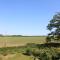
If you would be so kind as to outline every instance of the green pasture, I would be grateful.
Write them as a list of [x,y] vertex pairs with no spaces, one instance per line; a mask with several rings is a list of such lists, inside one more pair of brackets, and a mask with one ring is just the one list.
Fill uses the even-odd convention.
[[[23,46],[27,44],[28,43],[33,43],[40,44],[45,43],[45,38],[47,37],[41,36],[35,36],[31,37],[33,36],[25,37],[26,36],[22,37],[23,36],[19,37],[0,37],[0,48],[3,47],[8,47],[19,46]],[[6,56],[2,56],[1,54],[0,59],[1,60],[33,60],[33,57],[27,56],[20,54],[16,53],[18,54],[9,54]]]
[[[34,57],[33,56],[27,56],[22,54],[22,52],[26,50],[25,47],[29,43],[31,44],[31,43],[35,43],[35,44],[44,44],[46,41],[45,39],[47,38],[45,36],[29,36],[29,37],[25,36],[24,37],[22,36],[21,37],[0,37],[0,60],[34,60]],[[60,47],[59,48],[52,48],[51,52],[49,48],[40,48],[40,51],[43,52],[46,51],[48,55],[50,54],[50,57],[53,51],[53,56],[55,54],[54,50],[57,52],[60,53]],[[34,47],[35,48],[31,47],[32,50],[34,50],[34,51],[37,50],[38,51],[38,48],[37,47]],[[31,49],[29,48],[30,45],[26,47],[28,47],[27,49]],[[7,55],[5,55],[7,53]],[[3,48],[1,49],[1,48]],[[50,53],[51,53],[51,54]]]

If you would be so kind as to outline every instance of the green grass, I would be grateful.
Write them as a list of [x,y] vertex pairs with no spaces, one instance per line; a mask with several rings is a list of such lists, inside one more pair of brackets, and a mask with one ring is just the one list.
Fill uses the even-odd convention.
[[[27,55],[24,55],[22,53],[8,54],[9,55],[3,56],[3,55],[0,55],[0,60],[33,60],[33,56],[27,56]],[[39,50],[38,49],[34,49],[34,51],[40,51],[40,53],[46,52],[48,54],[48,56],[50,56],[51,57],[52,55],[55,55],[56,48],[53,48],[53,47],[51,49],[50,48],[43,48]],[[59,49],[60,50],[60,49]],[[54,50],[55,50],[55,51]],[[60,52],[60,51],[59,51]],[[52,53],[53,52],[53,53]]]
[[[2,47],[4,47],[4,48],[0,49],[0,53],[1,53],[0,55],[0,60],[33,60],[33,57],[32,56],[27,56],[22,54],[22,50],[24,50],[25,48],[20,48],[20,47],[18,48],[17,47],[15,48],[15,46],[25,46],[28,43],[42,44],[46,42],[45,39],[46,37],[43,36],[29,36],[29,37],[26,36],[26,37],[23,37],[21,36],[21,37],[0,37],[0,48]],[[6,56],[1,55],[3,53],[4,54],[4,52],[6,52],[7,51],[8,54]],[[60,52],[60,48],[55,49],[56,51]],[[39,49],[43,51],[47,51],[48,49],[47,50],[44,48],[43,49]],[[35,48],[33,48],[35,50]],[[49,51],[49,53],[51,52]],[[52,49],[54,49],[52,48]],[[13,53],[13,52],[15,52]],[[50,50],[50,49],[49,50]],[[12,54],[11,53],[12,53]]]
[[6,56],[4,56],[0,55],[0,60],[32,60],[34,59],[30,56],[26,56],[21,54],[10,54]]
[[33,58],[29,56],[27,56],[20,54],[16,54],[16,55],[10,58],[11,59],[8,58],[7,60],[33,60]]
[[[45,43],[45,38],[47,37],[39,36],[35,36],[31,37],[33,36],[29,37],[31,36],[27,37],[28,36],[24,37],[0,37],[0,48],[3,47],[8,47],[19,46],[23,46],[27,44],[28,43],[33,43],[40,44]],[[29,56],[27,56],[20,54],[17,53],[16,55],[13,54],[5,56],[0,56],[0,60],[33,60],[33,58]]]

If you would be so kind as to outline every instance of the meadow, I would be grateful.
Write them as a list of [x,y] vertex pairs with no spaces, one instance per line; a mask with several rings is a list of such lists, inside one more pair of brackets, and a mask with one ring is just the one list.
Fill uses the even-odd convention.
[[[32,36],[26,37],[28,36],[24,36],[20,37],[0,37],[0,48],[4,47],[3,48],[9,47],[13,47],[24,46],[28,43],[30,43],[41,44],[45,43],[45,38],[47,37],[43,36]],[[22,55],[21,53],[18,53],[14,54],[9,54],[5,56],[1,55],[0,56],[0,60],[33,60],[33,57]]]
[[6,47],[19,46],[23,46],[27,44],[28,43],[37,43],[35,44],[39,43],[37,44],[42,44],[46,42],[45,39],[47,37],[41,36],[28,36],[30,37],[26,36],[27,37],[23,36],[21,37],[0,37],[0,47]]
[[[46,36],[21,36],[19,37],[19,36],[16,37],[15,35],[13,38],[12,36],[3,36],[3,37],[0,37],[0,60],[34,60],[34,56],[32,55],[30,56],[22,54],[26,52],[27,53],[27,50],[29,52],[31,50],[32,52],[37,53],[39,52],[40,53],[44,52],[45,53],[46,52],[46,54],[50,57],[54,56],[54,55],[56,55],[56,53],[60,53],[60,47],[56,48],[55,47],[49,47],[47,48],[47,47],[40,46],[41,44],[45,44],[46,43]],[[45,59],[42,59],[45,60]],[[54,52],[52,53],[52,52]],[[57,52],[55,53],[55,52]],[[43,57],[41,56],[43,58]],[[35,51],[35,52],[34,52]],[[50,60],[51,60],[51,59]]]

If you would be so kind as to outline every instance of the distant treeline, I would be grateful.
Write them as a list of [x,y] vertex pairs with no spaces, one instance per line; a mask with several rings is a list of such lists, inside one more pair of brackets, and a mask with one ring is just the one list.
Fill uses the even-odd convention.
[[0,37],[47,37],[45,36],[29,36],[17,35],[6,35],[0,34]]
[[4,35],[0,34],[0,37],[19,37],[23,35]]

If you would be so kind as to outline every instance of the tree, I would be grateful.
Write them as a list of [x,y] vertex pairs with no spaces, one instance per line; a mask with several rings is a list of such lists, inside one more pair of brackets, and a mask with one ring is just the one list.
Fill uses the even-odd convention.
[[50,22],[47,27],[47,29],[51,31],[52,32],[48,34],[47,38],[47,42],[51,41],[49,42],[57,40],[59,41],[60,39],[60,12],[59,12],[57,13],[56,13],[50,21]]

